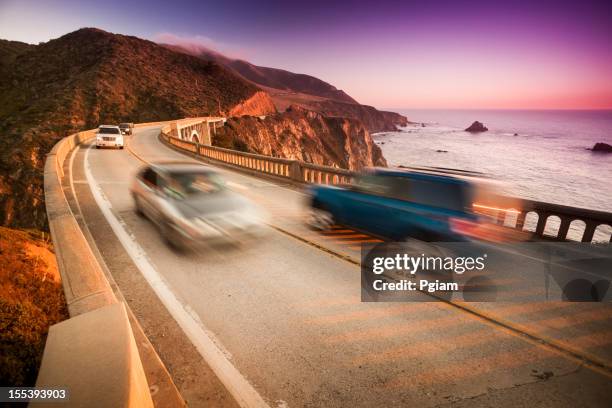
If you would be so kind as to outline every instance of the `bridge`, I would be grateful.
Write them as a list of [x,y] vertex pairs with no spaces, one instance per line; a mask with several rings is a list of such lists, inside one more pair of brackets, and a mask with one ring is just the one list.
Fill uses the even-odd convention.
[[[349,184],[355,175],[350,171],[218,148],[207,143],[223,118],[200,118],[138,125],[125,150],[91,150],[91,131],[75,134],[58,143],[48,157],[45,169],[45,190],[50,226],[71,318],[51,328],[37,386],[70,385],[72,404],[101,401],[104,406],[184,406],[236,406],[249,407],[284,406],[507,405],[526,404],[599,406],[612,399],[612,308],[606,303],[535,302],[507,303],[361,303],[360,296],[359,260],[361,243],[381,242],[376,238],[341,226],[320,234],[306,228],[303,186],[307,183]],[[142,164],[166,160],[188,160],[216,167],[228,181],[229,186],[264,207],[271,216],[265,240],[224,252],[206,251],[180,256],[165,245],[153,225],[135,214],[128,187]],[[521,211],[497,214],[498,222],[511,228],[531,228],[544,238],[564,240],[572,230],[587,243],[612,220],[610,214],[526,200]],[[521,253],[512,255],[517,265],[539,260]],[[529,290],[516,294],[517,300],[529,298]],[[553,216],[559,219],[557,226],[548,223]]]

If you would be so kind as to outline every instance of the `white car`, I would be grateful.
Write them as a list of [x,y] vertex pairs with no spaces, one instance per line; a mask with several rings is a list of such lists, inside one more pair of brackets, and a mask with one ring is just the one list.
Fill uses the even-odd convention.
[[143,168],[137,175],[130,190],[134,200],[136,213],[147,217],[158,226],[163,238],[170,247],[177,249],[195,249],[207,244],[249,241],[255,241],[263,236],[266,215],[248,199],[228,189],[220,175],[215,171],[203,165],[185,162],[167,162],[152,164]]
[[121,131],[118,126],[108,125],[100,125],[96,133],[96,148],[105,147],[117,147],[120,149],[124,149],[124,139]]

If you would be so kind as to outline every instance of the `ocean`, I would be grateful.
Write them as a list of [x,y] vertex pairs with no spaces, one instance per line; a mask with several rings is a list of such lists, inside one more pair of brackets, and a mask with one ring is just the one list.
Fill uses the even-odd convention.
[[[585,110],[396,110],[419,124],[409,125],[398,132],[374,133],[373,138],[380,147],[390,166],[436,166],[484,172],[505,183],[506,193],[523,198],[585,208],[612,212],[612,154],[595,153],[589,150],[597,141],[612,144],[612,110],[589,111]],[[469,133],[462,130],[477,120],[485,124],[490,131],[482,133]]]

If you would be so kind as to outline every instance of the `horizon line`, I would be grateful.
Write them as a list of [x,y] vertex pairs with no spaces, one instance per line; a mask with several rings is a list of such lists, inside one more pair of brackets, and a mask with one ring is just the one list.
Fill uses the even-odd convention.
[[465,108],[451,107],[388,107],[376,108],[385,111],[392,110],[458,110],[499,110],[532,111],[612,111],[612,105],[611,107],[597,108],[500,108],[496,107],[492,108],[474,107]]

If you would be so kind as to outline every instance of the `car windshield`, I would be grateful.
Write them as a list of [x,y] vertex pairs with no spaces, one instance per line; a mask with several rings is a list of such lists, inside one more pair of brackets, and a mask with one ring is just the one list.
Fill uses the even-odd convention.
[[471,206],[472,190],[469,184],[453,182],[442,182],[430,180],[412,180],[410,184],[411,191],[410,195],[413,201],[419,204],[459,211],[463,211]]
[[128,128],[129,128],[129,125],[127,124],[120,124],[119,127],[123,129]]
[[366,174],[356,178],[354,184],[355,188],[361,191],[365,192],[369,194],[381,195],[385,196],[388,195],[391,188],[391,186],[387,177],[383,177],[376,175],[370,174]]
[[100,128],[99,129],[99,133],[106,134],[118,134],[120,133],[119,129],[115,128],[106,127],[102,127]]
[[187,197],[202,194],[209,194],[218,192],[224,190],[224,184],[222,179],[217,174],[210,172],[179,172],[173,173],[167,178],[166,188],[169,193],[175,194],[183,197]]

